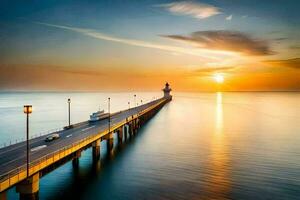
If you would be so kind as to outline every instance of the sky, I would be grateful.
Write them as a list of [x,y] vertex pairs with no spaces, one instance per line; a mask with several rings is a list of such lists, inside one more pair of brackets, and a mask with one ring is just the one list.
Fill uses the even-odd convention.
[[[300,0],[202,0],[198,1],[142,0],[42,0],[1,0],[0,8],[0,91],[130,91],[137,90],[142,91],[159,90],[167,80],[175,91],[289,91],[300,90]],[[223,84],[215,81],[216,75],[224,78]]]

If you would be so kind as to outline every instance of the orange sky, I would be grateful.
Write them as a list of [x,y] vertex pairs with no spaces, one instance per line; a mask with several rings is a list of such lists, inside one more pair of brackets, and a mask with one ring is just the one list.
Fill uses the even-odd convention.
[[[98,91],[132,91],[136,90],[145,91],[154,91],[161,88],[165,81],[170,82],[175,91],[249,91],[296,90],[300,90],[300,71],[292,70],[293,69],[275,72],[261,72],[253,73],[243,72],[243,69],[238,71],[220,70],[205,72],[192,72],[181,70],[175,71],[163,70],[152,72],[151,70],[147,71],[130,70],[122,69],[100,71],[90,70],[85,71],[81,69],[75,70],[61,70],[60,68],[46,67],[45,68],[28,66],[21,73],[18,67],[9,66],[0,68],[1,79],[0,84],[5,89],[29,90],[49,90],[53,91],[60,90],[66,90],[79,91],[83,90]],[[213,77],[217,73],[224,75],[224,83],[216,83]]]

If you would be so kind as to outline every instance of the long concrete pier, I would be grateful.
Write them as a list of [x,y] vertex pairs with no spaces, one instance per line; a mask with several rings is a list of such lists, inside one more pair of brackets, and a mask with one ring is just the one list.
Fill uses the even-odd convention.
[[45,141],[45,136],[38,137],[30,140],[30,155],[29,174],[27,177],[26,158],[26,142],[22,142],[0,149],[0,200],[6,199],[6,191],[11,187],[16,186],[16,190],[20,195],[20,199],[38,199],[39,189],[39,179],[44,175],[57,168],[67,162],[72,161],[74,167],[78,167],[79,159],[82,151],[88,148],[92,148],[92,152],[93,160],[98,160],[100,156],[100,147],[101,141],[106,140],[107,147],[107,151],[112,151],[114,142],[114,138],[113,134],[117,134],[118,144],[137,134],[138,130],[144,123],[150,119],[167,103],[172,100],[172,96],[169,95],[170,89],[164,89],[164,97],[136,107],[111,114],[110,121],[106,119],[94,122],[87,121],[73,125],[72,129],[62,130],[58,132],[60,138],[50,142]]

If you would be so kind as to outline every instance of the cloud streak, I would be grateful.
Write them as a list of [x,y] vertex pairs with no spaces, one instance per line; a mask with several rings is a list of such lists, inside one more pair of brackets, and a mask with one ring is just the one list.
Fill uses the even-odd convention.
[[218,72],[231,71],[237,68],[235,67],[210,67],[208,68],[204,68],[198,69],[193,72],[198,73],[211,73]]
[[300,45],[291,45],[289,48],[289,49],[296,50],[300,50]]
[[210,17],[221,13],[219,9],[219,8],[216,7],[212,5],[201,3],[196,2],[192,1],[182,1],[180,2],[176,2],[172,3],[164,4],[159,5],[159,7],[163,7],[164,8],[170,12],[174,14],[184,15],[188,15],[198,19],[202,19]]
[[202,31],[194,32],[188,36],[180,35],[165,35],[162,37],[170,38],[176,40],[187,42],[195,44],[200,48],[205,48],[213,50],[221,50],[237,52],[249,55],[270,55],[274,54],[270,47],[268,42],[264,40],[258,39],[253,38],[248,34],[236,31],[231,31],[217,30],[215,31]]
[[282,67],[286,67],[296,69],[300,69],[300,58],[291,58],[293,59],[279,60],[270,60],[264,61],[265,63],[270,64],[276,66]]
[[125,44],[128,45],[148,48],[161,50],[174,53],[197,56],[208,59],[217,60],[221,59],[220,55],[228,56],[233,54],[231,54],[227,52],[218,51],[214,51],[207,49],[194,49],[168,45],[164,45],[150,42],[138,40],[128,39],[117,37],[112,36],[104,34],[93,29],[88,29],[69,26],[66,26],[46,23],[40,22],[34,22],[34,23],[45,26],[57,28],[72,31],[90,37],[97,39],[108,41]]

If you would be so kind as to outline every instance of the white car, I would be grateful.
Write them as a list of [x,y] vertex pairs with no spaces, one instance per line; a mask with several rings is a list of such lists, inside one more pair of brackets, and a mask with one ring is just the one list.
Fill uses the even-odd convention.
[[46,137],[45,140],[47,142],[49,142],[59,138],[60,137],[59,134],[55,133],[56,134],[52,134]]

